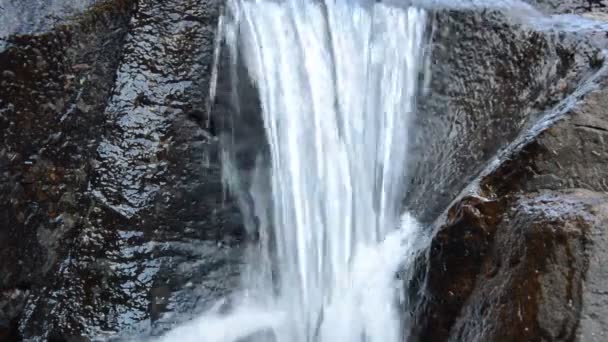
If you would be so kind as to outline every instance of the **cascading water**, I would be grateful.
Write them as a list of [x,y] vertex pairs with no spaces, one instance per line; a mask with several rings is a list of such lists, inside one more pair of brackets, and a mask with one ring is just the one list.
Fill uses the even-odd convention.
[[[401,326],[397,305],[396,272],[413,249],[419,230],[414,220],[401,215],[401,200],[405,193],[405,174],[409,121],[414,111],[424,53],[426,14],[423,9],[396,7],[373,1],[327,0],[323,2],[311,0],[236,0],[229,2],[224,30],[232,56],[239,56],[259,94],[270,159],[269,172],[260,172],[249,191],[257,224],[249,230],[256,231],[260,237],[248,256],[249,269],[244,277],[245,308],[223,319],[206,317],[167,336],[168,340],[202,336],[205,341],[229,341],[263,329],[272,332],[257,338],[286,342],[339,341],[400,342]],[[239,173],[231,168],[230,157],[225,157],[225,177],[234,185]],[[264,197],[259,190],[269,183],[270,195]],[[241,316],[243,324],[235,322]]]

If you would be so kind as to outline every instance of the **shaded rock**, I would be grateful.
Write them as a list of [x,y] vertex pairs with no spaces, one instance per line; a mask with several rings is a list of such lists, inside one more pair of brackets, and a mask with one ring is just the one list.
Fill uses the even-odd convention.
[[553,14],[575,13],[578,14],[589,12],[608,12],[608,2],[605,0],[525,0],[540,9]]
[[[496,231],[475,231],[476,224],[468,223],[464,227],[451,223],[442,228],[434,240],[429,256],[430,270],[427,280],[429,295],[428,313],[420,322],[418,339],[438,341],[574,341],[582,309],[589,302],[583,303],[583,285],[594,253],[592,235],[601,234],[607,218],[606,213],[608,195],[584,190],[572,190],[561,192],[545,191],[518,197],[505,209],[501,222],[491,227]],[[466,234],[462,234],[461,229],[466,229]]]
[[[0,304],[0,336],[31,341],[106,339],[161,332],[199,312],[236,286],[240,261],[241,219],[234,204],[223,194],[216,140],[202,126],[197,116],[205,116],[219,1],[131,1],[111,0],[84,6],[73,15],[69,11],[40,27],[21,27],[10,30],[0,54],[2,92],[0,96]],[[14,5],[33,14],[70,5],[70,1],[42,4],[27,1]],[[12,296],[17,290],[24,295]]]
[[450,340],[492,341],[517,340],[574,341],[583,305],[588,304],[582,302],[583,286],[594,252],[590,245],[594,243],[591,236],[602,232],[606,224],[607,196],[603,194],[582,190],[559,192],[544,191],[518,198],[509,210],[507,219],[498,226],[492,250],[482,264],[481,274],[487,276],[478,279],[479,284],[472,293],[453,328]]
[[[2,71],[0,99],[0,242],[0,297],[10,301],[15,298],[4,296],[17,290],[26,290],[30,296],[36,287],[45,286],[58,264],[70,250],[70,242],[82,226],[87,210],[86,197],[89,148],[101,118],[96,112],[101,109],[112,86],[111,72],[119,58],[120,46],[131,8],[126,2],[118,1],[103,8],[91,7],[88,15],[69,24],[59,25],[53,30],[33,35],[11,35],[5,38],[10,47],[0,51],[0,67]],[[0,320],[9,320],[13,329],[17,327],[21,312],[16,309],[7,314],[3,312]],[[78,102],[94,104],[87,113],[73,105]],[[83,63],[93,66],[86,70],[71,67]],[[8,304],[15,308],[23,305]],[[13,330],[11,336],[18,334]]]
[[541,117],[573,92],[583,82],[590,77],[603,65],[602,42],[583,32],[556,33],[539,31],[518,22],[502,13],[493,11],[439,11],[435,15],[431,64],[431,76],[426,95],[420,98],[420,108],[416,117],[409,172],[411,184],[404,203],[424,222],[431,222],[443,211],[462,189],[475,179],[490,159],[507,146],[521,133],[531,128]]
[[0,39],[5,40],[9,37],[15,35],[30,35],[48,31],[54,26],[58,24],[64,24],[69,21],[72,17],[80,15],[92,8],[95,2],[94,0],[85,0],[77,1],[71,0],[49,1],[25,1],[3,0],[0,4]]
[[15,318],[20,316],[25,304],[28,294],[27,290],[20,289],[7,290],[3,291],[0,295],[0,339],[4,341],[12,341],[20,339],[17,331],[18,327]]
[[[220,75],[215,117],[211,121],[206,109],[220,1],[109,0],[101,3],[60,1],[48,2],[9,2],[13,13],[26,13],[44,20],[2,21],[0,41],[0,340],[58,341],[126,338],[143,334],[155,335],[198,313],[237,286],[241,255],[242,221],[235,204],[223,194],[215,133],[229,139],[229,112],[239,110],[243,121],[235,135],[252,137],[232,149],[238,170],[251,171],[257,160],[251,151],[264,141],[254,85],[238,82],[244,106],[238,109],[222,89],[234,75]],[[420,259],[419,288],[422,294],[411,314],[416,326],[413,337],[435,341],[469,339],[492,340],[596,338],[605,331],[605,274],[601,267],[605,252],[605,236],[599,228],[604,221],[603,196],[595,192],[605,189],[605,94],[597,91],[575,106],[596,83],[588,81],[603,67],[603,37],[575,32],[551,35],[532,30],[496,12],[437,11],[432,81],[417,122],[421,128],[413,146],[412,191],[404,201],[427,222],[435,220],[469,183],[479,183],[478,190],[464,195],[437,222],[441,228],[433,240],[428,261]],[[506,152],[488,167],[487,162],[504,148]],[[560,13],[570,8],[552,1]]]
[[[446,23],[460,29],[438,34],[439,47],[433,58],[437,75],[430,85],[430,97],[423,101],[418,123],[421,128],[414,147],[431,145],[411,172],[414,185],[405,202],[420,213],[424,221],[435,221],[436,231],[426,255],[418,258],[408,293],[410,338],[415,341],[599,341],[606,339],[605,305],[607,298],[600,285],[608,280],[599,265],[605,260],[607,184],[605,139],[608,114],[606,103],[606,69],[601,51],[607,46],[603,30],[554,35],[526,30],[525,25],[514,30],[498,16],[465,14],[447,17]],[[572,2],[547,2],[542,9],[555,14],[574,10],[583,13],[588,10]],[[604,11],[603,5],[593,7],[593,11]],[[480,24],[478,31],[465,29]]]
[[[598,284],[607,282],[606,273],[599,269],[608,247],[606,233],[608,198],[604,181],[608,177],[604,157],[605,126],[608,116],[604,102],[607,95],[605,71],[602,67],[589,87],[582,86],[576,93],[578,104],[563,111],[554,112],[518,138],[493,162],[483,171],[478,184],[465,191],[450,210],[437,221],[439,226],[428,253],[428,259],[419,262],[427,267],[418,271],[425,274],[424,279],[415,284],[422,295],[411,312],[413,322],[413,339],[423,341],[603,341],[606,337],[605,304],[608,297]],[[471,193],[477,193],[489,200],[471,197]]]

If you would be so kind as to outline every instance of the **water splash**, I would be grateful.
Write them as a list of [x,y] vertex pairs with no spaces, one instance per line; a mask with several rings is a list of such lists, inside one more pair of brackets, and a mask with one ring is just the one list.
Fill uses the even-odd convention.
[[[384,241],[378,244],[363,244],[358,247],[350,268],[342,271],[341,277],[345,280],[337,290],[339,294],[336,299],[324,308],[323,323],[317,327],[314,341],[401,341],[399,332],[400,318],[394,304],[394,295],[396,290],[400,290],[394,275],[405,265],[410,265],[429,242],[429,236],[424,234],[415,219],[408,214],[403,214],[400,229],[388,234]],[[169,332],[158,342],[215,342],[250,341],[254,342],[280,341],[299,341],[288,335],[294,320],[289,318],[291,314],[289,305],[280,307],[263,305],[244,296],[241,301],[234,305],[235,309],[228,314],[220,314],[220,308],[225,305],[225,301],[221,301],[206,314],[191,322]]]
[[[249,265],[243,276],[243,295],[232,313],[226,314],[211,313],[166,335],[164,341],[199,341],[396,342],[408,337],[401,334],[403,321],[396,304],[399,282],[394,278],[398,270],[411,264],[417,254],[428,242],[415,220],[406,214],[399,219],[401,198],[406,190],[404,183],[410,118],[414,111],[425,55],[426,8],[476,9],[487,8],[503,11],[507,17],[541,31],[597,30],[604,22],[578,17],[574,20],[567,16],[546,16],[522,1],[476,0],[455,2],[446,0],[395,1],[285,0],[229,1],[227,15],[221,22],[226,45],[233,59],[231,74],[233,86],[241,81],[251,81],[258,91],[268,152],[261,149],[252,172],[240,170],[231,146],[239,137],[231,136],[224,145],[223,158],[225,183],[236,193],[247,218],[248,232],[259,237],[246,256]],[[238,66],[245,67],[247,80],[238,80]],[[238,122],[239,93],[233,92]]]
[[[404,182],[409,120],[414,109],[421,62],[426,21],[425,11],[414,8],[398,8],[366,1],[285,1],[233,1],[231,5],[232,20],[226,32],[233,32],[232,51],[241,58],[259,92],[264,126],[270,149],[270,171],[271,203],[265,203],[265,197],[253,193],[256,216],[261,219],[257,228],[266,239],[261,239],[262,257],[255,259],[257,279],[248,279],[245,284],[258,284],[250,291],[266,306],[289,312],[286,323],[274,330],[278,341],[313,341],[350,340],[398,341],[399,329],[391,286],[370,272],[363,276],[365,264],[356,260],[359,254],[375,260],[382,254],[372,252],[399,223],[400,202],[405,191]],[[402,258],[394,254],[391,262],[377,260],[377,273],[388,272],[392,280]],[[374,295],[380,302],[372,301],[365,295],[370,287],[375,287]],[[373,284],[363,281],[377,277]],[[263,270],[258,269],[260,265],[270,264]]]
[[203,316],[186,325],[176,328],[163,337],[159,342],[223,342],[240,341],[264,330],[277,328],[284,321],[285,313],[267,310],[269,308],[261,308],[253,306],[243,305],[229,315],[224,315],[217,313],[210,313]]

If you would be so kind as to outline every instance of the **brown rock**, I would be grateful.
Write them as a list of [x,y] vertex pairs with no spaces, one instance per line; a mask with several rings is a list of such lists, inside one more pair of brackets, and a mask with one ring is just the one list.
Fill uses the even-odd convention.
[[[498,226],[490,249],[481,262],[473,263],[480,266],[480,272],[473,277],[476,285],[469,295],[451,329],[448,340],[455,341],[569,341],[574,340],[583,304],[583,286],[590,261],[590,236],[602,231],[608,220],[606,208],[608,195],[583,190],[574,190],[562,192],[542,192],[517,198],[507,211],[507,217]],[[463,275],[455,275],[456,280]]]
[[608,273],[603,266],[608,259],[608,197],[606,183],[608,176],[605,141],[608,133],[607,81],[603,78],[595,89],[582,97],[581,102],[556,120],[547,122],[532,132],[514,141],[498,162],[493,164],[482,173],[477,191],[490,199],[467,195],[459,199],[447,212],[432,242],[429,252],[426,277],[421,290],[423,294],[412,312],[414,318],[413,339],[417,341],[606,341],[608,329],[608,293],[605,286],[608,281]]

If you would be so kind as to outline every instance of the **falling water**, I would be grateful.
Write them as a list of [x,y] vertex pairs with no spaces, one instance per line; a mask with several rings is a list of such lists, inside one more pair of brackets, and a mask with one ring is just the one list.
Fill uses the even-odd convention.
[[[260,237],[248,256],[249,269],[243,280],[246,308],[229,317],[203,317],[199,322],[174,332],[172,336],[183,341],[186,336],[206,336],[205,341],[228,341],[265,329],[259,340],[310,342],[325,341],[400,342],[401,327],[397,305],[397,271],[411,251],[419,229],[414,220],[401,212],[401,200],[405,193],[405,176],[409,122],[414,111],[424,54],[426,13],[423,9],[396,7],[369,0],[285,0],[236,0],[229,3],[224,23],[225,39],[233,57],[238,55],[259,94],[264,128],[269,148],[269,165],[260,164],[248,190],[256,220],[248,228]],[[225,177],[233,188],[238,172],[225,157]],[[234,323],[235,317],[242,317],[243,324]]]

